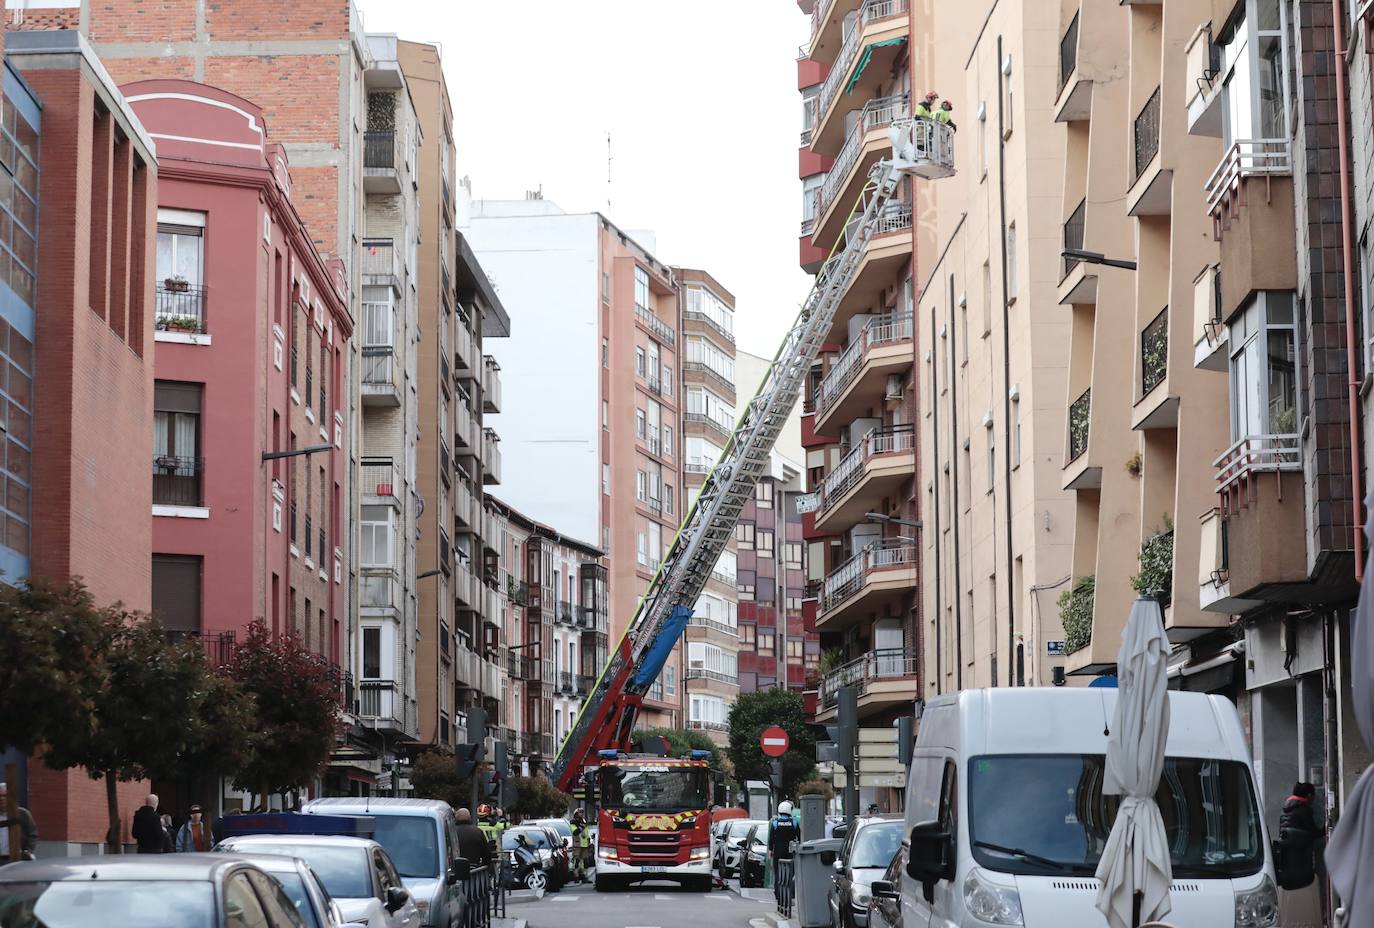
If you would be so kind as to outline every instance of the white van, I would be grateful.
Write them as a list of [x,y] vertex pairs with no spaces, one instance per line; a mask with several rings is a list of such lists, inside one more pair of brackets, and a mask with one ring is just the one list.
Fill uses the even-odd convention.
[[[1103,762],[1118,691],[1108,688],[1009,688],[966,691],[929,700],[922,715],[907,788],[901,885],[874,883],[874,897],[900,900],[903,928],[966,928],[988,926],[1036,928],[1106,928],[1106,919],[1094,906],[1100,883],[1093,877],[1120,799],[1102,794]],[[1173,853],[1172,911],[1164,921],[1179,928],[1267,928],[1278,924],[1278,904],[1270,848],[1258,803],[1249,754],[1234,705],[1222,697],[1172,691],[1165,768],[1157,796]]]

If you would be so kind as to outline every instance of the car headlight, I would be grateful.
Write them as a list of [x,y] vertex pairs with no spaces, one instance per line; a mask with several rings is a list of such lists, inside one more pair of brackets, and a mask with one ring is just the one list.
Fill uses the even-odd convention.
[[1024,922],[1018,892],[1014,886],[997,885],[984,879],[980,870],[974,867],[965,880],[963,887],[965,906],[973,917],[987,924],[1002,926],[1022,926]]
[[871,887],[863,884],[855,883],[852,888],[851,896],[852,902],[855,906],[861,908],[866,907],[871,900]]
[[598,848],[598,857],[605,859],[618,859],[618,854],[616,847],[607,846],[602,846]]
[[1269,876],[1265,875],[1260,885],[1254,889],[1234,893],[1235,909],[1234,922],[1235,928],[1273,928],[1278,925],[1279,909],[1276,889]]
[[689,859],[693,860],[706,859],[709,855],[709,849],[704,847],[699,847],[697,848],[693,848],[690,852]]

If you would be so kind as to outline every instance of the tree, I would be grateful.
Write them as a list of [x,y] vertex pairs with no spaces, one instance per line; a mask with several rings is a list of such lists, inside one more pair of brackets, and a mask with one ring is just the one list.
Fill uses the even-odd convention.
[[562,817],[573,804],[573,797],[560,791],[544,777],[516,777],[512,778],[517,794],[517,801],[513,807],[506,809],[508,816],[519,816],[525,818]]
[[769,689],[741,695],[731,707],[728,719],[730,734],[728,753],[735,769],[739,784],[743,788],[746,780],[770,780],[769,759],[761,752],[760,733],[769,725],[778,725],[786,731],[790,740],[789,750],[782,758],[782,795],[791,797],[802,780],[810,779],[815,769],[815,739],[806,722],[803,698],[801,694],[784,689]]
[[236,787],[256,793],[265,807],[268,795],[307,786],[327,762],[342,727],[342,690],[338,670],[328,659],[307,649],[296,634],[275,635],[259,621],[249,626],[247,639],[235,649],[233,660],[227,665],[228,675],[255,699],[257,735],[235,780]]
[[708,750],[711,754],[710,763],[713,768],[718,768],[722,759],[718,746],[704,733],[696,730],[676,729],[665,727],[652,727],[635,730],[634,738],[649,737],[661,737],[668,741],[670,757],[688,757],[693,750]]
[[458,778],[455,757],[452,751],[446,747],[439,747],[421,754],[416,760],[411,771],[411,782],[416,798],[443,800],[455,809],[467,807],[470,801],[471,789],[471,780]]

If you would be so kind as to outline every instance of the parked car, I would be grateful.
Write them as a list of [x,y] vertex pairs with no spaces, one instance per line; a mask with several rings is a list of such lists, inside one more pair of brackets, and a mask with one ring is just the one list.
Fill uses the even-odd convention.
[[403,883],[385,849],[375,840],[351,836],[294,834],[290,835],[254,835],[229,838],[217,845],[216,850],[248,855],[273,854],[297,857],[309,864],[347,919],[370,928],[420,928],[422,917],[418,907]]
[[291,856],[262,854],[264,855],[236,855],[271,875],[280,884],[300,915],[307,928],[344,928],[346,921],[339,906],[332,898],[310,866],[305,861]]
[[502,836],[502,851],[508,851],[517,846],[521,839],[538,853],[546,873],[549,891],[557,891],[569,880],[571,872],[569,853],[558,834],[550,829],[535,825],[522,825],[506,830]]
[[544,819],[538,819],[531,822],[522,822],[521,826],[532,825],[549,828],[564,840],[565,846],[571,847],[573,835],[571,825],[567,819],[559,818],[548,818]]
[[17,863],[0,868],[0,922],[7,926],[41,926],[45,928],[216,928],[304,928],[307,924],[279,882],[248,860],[217,854],[181,854],[116,857],[59,858]]
[[[900,897],[895,893],[882,895],[872,892],[868,910],[868,928],[902,928],[902,915]],[[899,886],[906,859],[904,850],[899,849],[878,883],[884,882],[893,887]]]
[[740,886],[743,888],[764,886],[769,856],[768,838],[769,830],[769,823],[765,821],[752,823],[741,845],[741,854],[738,867]]
[[881,818],[857,819],[842,846],[834,865],[833,884],[828,895],[833,924],[839,928],[867,928],[872,883],[880,878],[900,848],[903,835],[903,823],[901,817]]
[[716,848],[715,866],[722,879],[729,878],[738,874],[746,837],[753,826],[763,823],[756,820],[744,819],[733,819],[722,824],[721,835]]
[[[437,799],[368,798],[333,798],[313,800],[304,806],[306,813],[369,816],[373,822],[372,838],[387,850],[405,886],[413,897],[427,928],[456,928],[464,923],[464,893],[461,884],[455,815],[448,803]],[[476,866],[478,861],[468,861],[469,865]]]

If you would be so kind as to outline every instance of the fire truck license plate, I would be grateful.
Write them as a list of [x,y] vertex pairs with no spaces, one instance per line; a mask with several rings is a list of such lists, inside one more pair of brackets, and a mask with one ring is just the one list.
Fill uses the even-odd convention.
[[666,867],[660,866],[644,866],[639,869],[646,873],[659,873],[666,872]]

